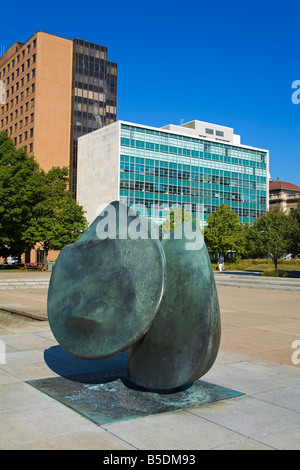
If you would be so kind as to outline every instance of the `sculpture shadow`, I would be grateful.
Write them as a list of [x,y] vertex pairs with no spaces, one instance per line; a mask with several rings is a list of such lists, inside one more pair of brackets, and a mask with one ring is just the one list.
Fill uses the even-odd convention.
[[145,388],[135,384],[128,379],[128,375],[124,377],[120,377],[120,378],[122,382],[125,387],[134,391],[144,392],[149,393],[164,395],[170,395],[182,392],[188,390],[193,384],[193,382],[181,386],[173,389],[151,389]]
[[67,380],[74,382],[88,384],[103,384],[113,382],[119,379],[127,389],[134,391],[165,395],[177,393],[184,391],[191,387],[192,383],[175,389],[167,390],[146,389],[135,384],[128,379],[128,350],[117,355],[107,358],[99,360],[89,360],[76,357],[67,352],[60,346],[52,346],[44,351],[44,359],[46,364],[54,373]]
[[127,351],[121,353],[104,359],[96,360],[81,359],[72,355],[66,351],[60,346],[52,346],[44,351],[44,360],[48,367],[56,374],[68,380],[80,383],[98,384],[112,382],[119,379],[127,381],[127,373],[128,355]]

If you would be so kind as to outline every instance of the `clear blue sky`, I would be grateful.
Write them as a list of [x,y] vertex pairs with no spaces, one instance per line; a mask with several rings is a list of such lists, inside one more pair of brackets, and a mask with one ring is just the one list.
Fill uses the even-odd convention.
[[242,144],[270,149],[270,172],[272,177],[300,185],[300,103],[296,106],[292,101],[292,83],[300,78],[299,36],[300,4],[299,0],[281,2],[277,1],[198,0],[106,1],[53,1],[49,2],[33,1],[26,3],[17,0],[0,6],[1,16],[10,20],[0,22],[0,45],[8,49],[15,40],[25,42],[38,30],[72,39],[76,37],[107,46],[109,59],[118,63],[118,89],[117,118],[138,123],[159,127],[169,123],[178,124],[196,119],[231,127],[240,135]]

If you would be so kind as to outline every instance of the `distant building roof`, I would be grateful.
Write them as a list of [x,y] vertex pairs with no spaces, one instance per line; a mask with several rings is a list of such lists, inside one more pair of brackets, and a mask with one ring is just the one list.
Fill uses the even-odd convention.
[[272,191],[278,190],[295,191],[299,191],[300,193],[300,187],[294,184],[288,183],[289,182],[275,181],[277,182],[272,181],[270,182],[269,183],[269,190]]

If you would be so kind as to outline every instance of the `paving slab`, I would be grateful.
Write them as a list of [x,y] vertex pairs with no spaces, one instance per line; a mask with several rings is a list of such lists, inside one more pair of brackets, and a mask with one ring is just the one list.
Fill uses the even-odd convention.
[[[25,449],[84,449],[128,451],[133,450],[179,450],[224,449],[271,450],[275,449],[300,450],[300,365],[292,363],[292,341],[300,339],[299,292],[252,289],[224,286],[218,286],[222,320],[222,332],[221,347],[216,361],[211,369],[202,379],[216,385],[243,392],[243,396],[206,405],[99,425],[31,386],[27,381],[48,378],[70,377],[74,373],[81,374],[125,367],[127,360],[126,353],[100,361],[87,361],[72,357],[57,344],[46,319],[41,321],[0,312],[0,340],[5,349],[5,355],[0,364],[0,406],[1,410],[0,429],[0,448],[12,450]],[[41,288],[40,307],[46,304],[45,290]],[[26,302],[30,306],[30,289],[26,289],[28,296]]]

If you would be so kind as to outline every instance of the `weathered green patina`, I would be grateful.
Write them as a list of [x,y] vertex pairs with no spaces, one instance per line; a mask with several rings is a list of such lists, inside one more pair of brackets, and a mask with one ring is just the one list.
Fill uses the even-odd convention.
[[221,325],[217,293],[209,256],[200,229],[194,221],[187,222],[162,239],[159,229],[120,202],[112,202],[99,216],[77,242],[64,248],[60,253],[51,277],[48,295],[48,313],[49,323],[55,337],[62,347],[75,356],[88,359],[96,359],[108,357],[129,348],[129,379],[140,387],[156,390],[172,390],[192,382],[206,373],[214,362],[219,349]]
[[[150,238],[148,223],[132,211],[128,212],[127,206],[118,202],[114,202],[100,214],[76,243],[66,246],[60,253],[51,276],[47,304],[49,324],[55,337],[62,347],[75,356],[88,359],[97,359],[113,355],[128,348],[144,335],[150,326],[161,305],[165,289],[165,257],[160,240]],[[126,229],[131,229],[131,236],[138,225],[141,238],[135,239],[129,238]]]
[[206,373],[214,362],[219,348],[220,338],[220,314],[217,293],[209,256],[200,230],[195,221],[190,221],[176,228],[162,241],[167,263],[167,291],[163,304],[150,329],[129,351],[129,378],[138,385],[149,389],[173,389],[192,382]]

